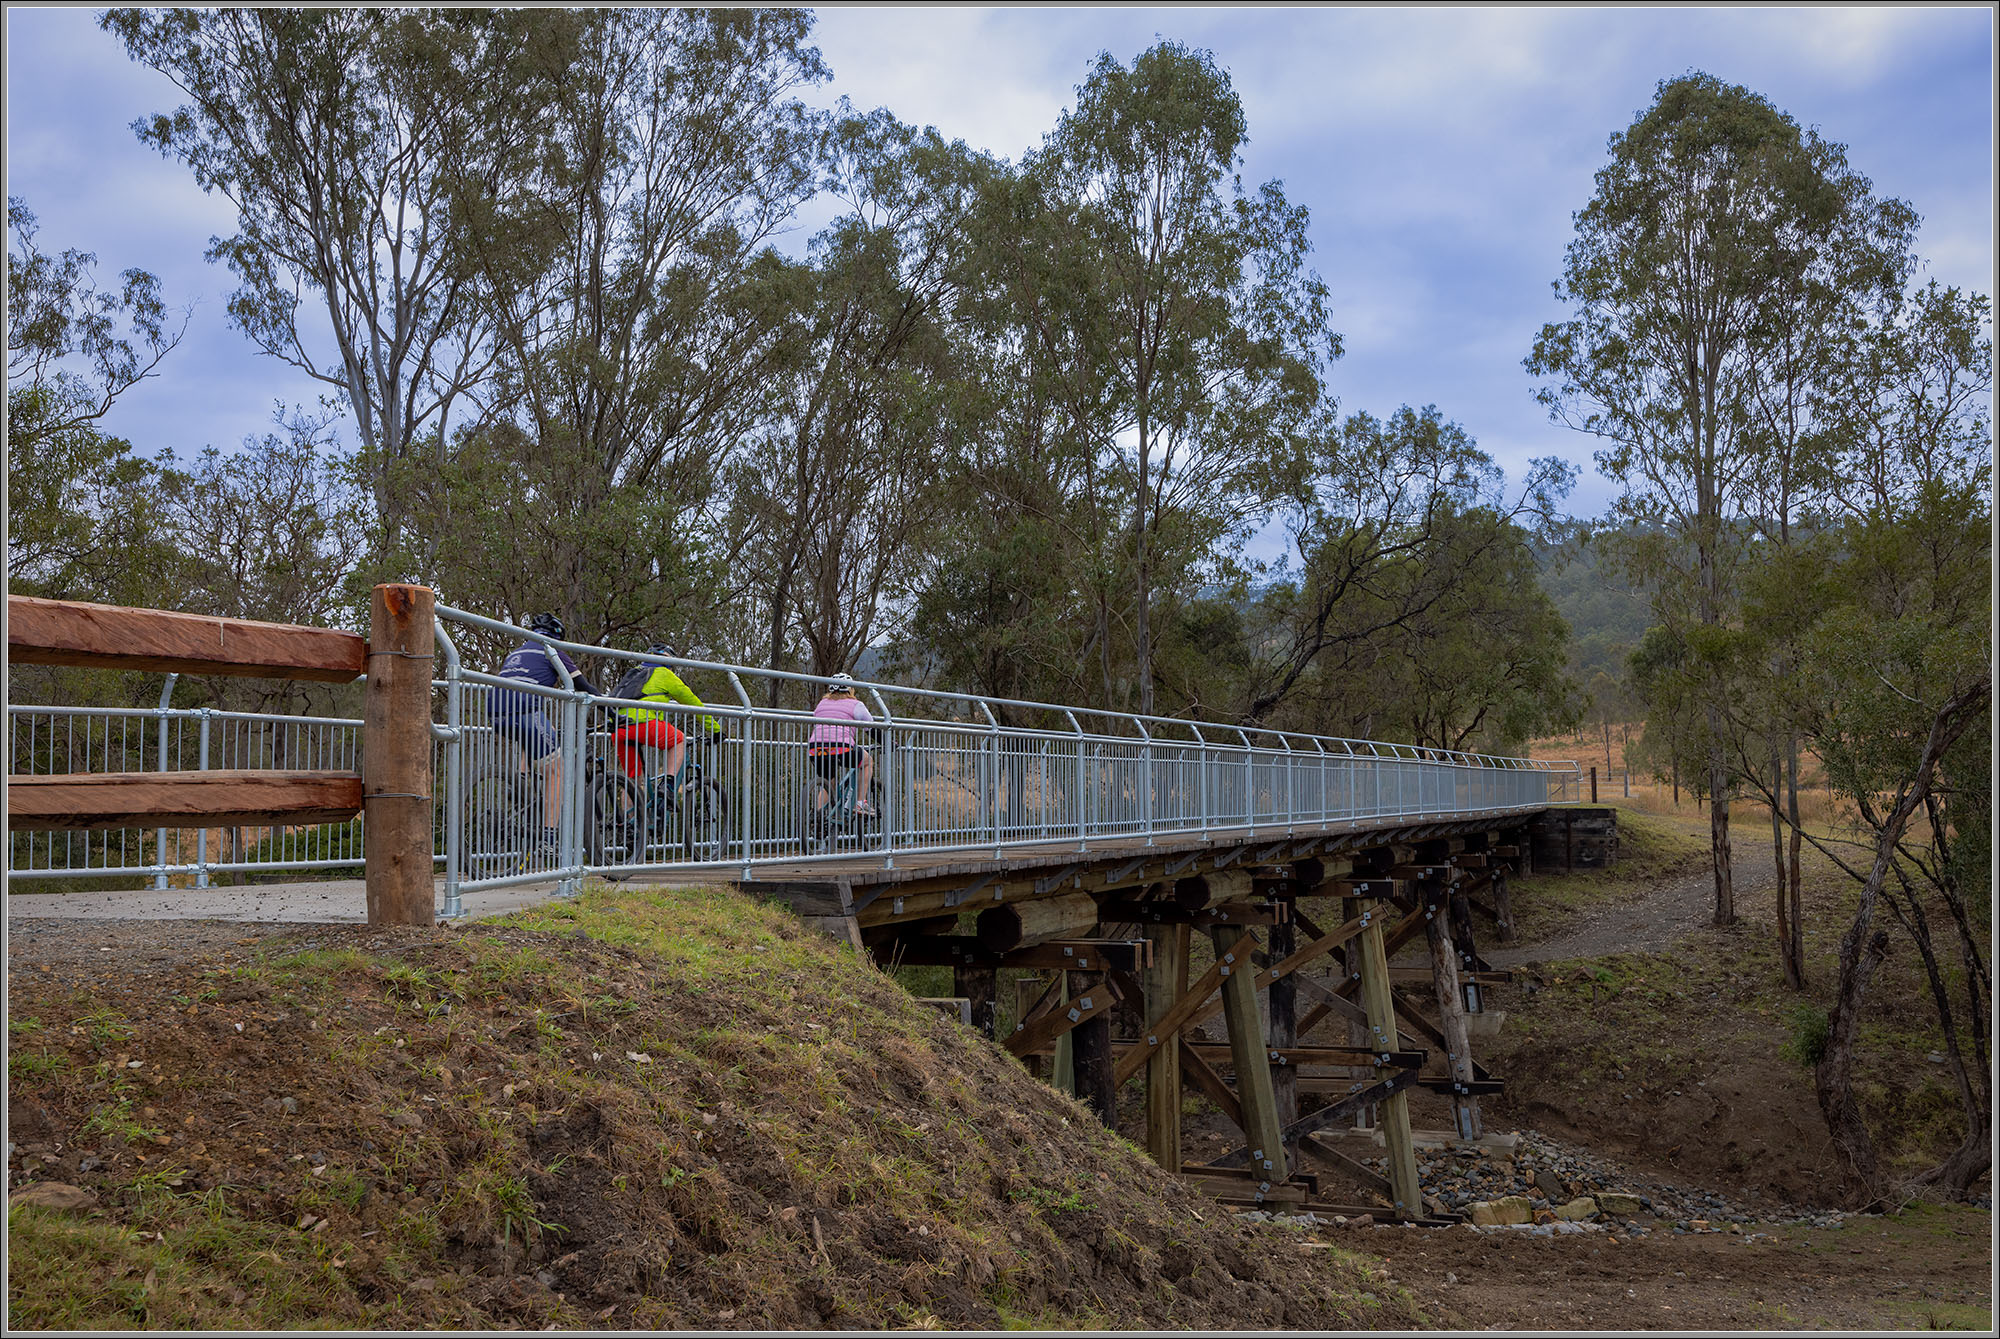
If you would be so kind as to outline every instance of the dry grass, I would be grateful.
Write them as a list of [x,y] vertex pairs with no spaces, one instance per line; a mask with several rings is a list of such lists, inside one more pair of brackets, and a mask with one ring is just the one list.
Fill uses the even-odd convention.
[[1280,1268],[1256,1237],[991,1045],[913,1001],[879,970],[778,911],[724,891],[596,891],[580,899],[445,934],[324,927],[261,945],[247,968],[196,963],[118,1009],[45,977],[11,980],[15,1053],[39,1057],[14,1077],[11,1135],[40,1177],[92,1188],[104,1207],[86,1218],[16,1208],[10,1215],[10,1316],[30,1328],[728,1328],[1402,1326],[1413,1317],[1402,1302],[1369,1301],[1363,1266],[1343,1252],[1316,1252],[1311,1269]]

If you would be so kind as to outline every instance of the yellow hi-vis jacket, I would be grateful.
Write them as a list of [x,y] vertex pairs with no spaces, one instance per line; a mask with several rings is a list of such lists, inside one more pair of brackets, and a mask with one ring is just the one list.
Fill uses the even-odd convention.
[[[663,665],[654,668],[644,683],[642,700],[652,702],[674,701],[690,706],[701,706],[703,701],[669,668]],[[622,714],[636,720],[673,717],[678,715],[636,707],[619,708]],[[720,722],[712,716],[703,715],[699,719],[703,729],[713,732],[722,730]]]

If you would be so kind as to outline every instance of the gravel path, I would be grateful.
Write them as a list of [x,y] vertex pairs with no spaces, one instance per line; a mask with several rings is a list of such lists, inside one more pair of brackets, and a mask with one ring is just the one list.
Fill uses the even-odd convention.
[[[1663,951],[1712,923],[1714,898],[1712,874],[1707,869],[1664,883],[1632,900],[1606,907],[1551,940],[1482,950],[1482,955],[1497,968],[1517,967],[1529,963],[1596,957],[1619,953],[1647,953]],[[1775,883],[1775,868],[1767,852],[1751,856],[1738,847],[1732,851],[1732,869],[1738,913],[1743,915],[1752,898],[1768,893]],[[1532,896],[1532,882],[1518,890],[1516,897]]]

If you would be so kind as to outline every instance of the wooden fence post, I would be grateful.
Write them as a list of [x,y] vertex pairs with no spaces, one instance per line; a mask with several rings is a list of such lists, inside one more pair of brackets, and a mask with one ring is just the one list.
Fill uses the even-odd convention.
[[434,649],[435,592],[424,586],[384,583],[373,587],[364,716],[363,771],[366,900],[369,925],[432,925],[435,918],[432,818],[432,754],[430,698]]

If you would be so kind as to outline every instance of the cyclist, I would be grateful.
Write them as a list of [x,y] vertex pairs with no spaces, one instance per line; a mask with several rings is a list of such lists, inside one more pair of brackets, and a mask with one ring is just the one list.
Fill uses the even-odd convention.
[[[497,735],[517,743],[526,751],[528,766],[544,770],[543,815],[546,821],[559,811],[563,769],[555,729],[545,712],[539,695],[496,688],[488,689],[488,717]],[[504,661],[498,677],[554,688],[561,687],[561,679],[541,642],[526,638]],[[564,624],[553,613],[537,613],[525,624],[529,631],[559,642],[565,638]],[[575,685],[595,695],[598,691],[566,653],[557,648],[553,652],[570,674]],[[545,821],[540,838],[549,855],[556,849],[557,828]]]
[[813,712],[816,722],[808,738],[807,755],[815,774],[826,784],[815,790],[815,812],[826,805],[835,779],[846,765],[859,765],[860,785],[854,813],[872,817],[876,812],[870,800],[875,762],[871,752],[859,746],[859,726],[855,723],[873,723],[872,713],[855,696],[855,681],[845,671],[833,675]]
[[[643,759],[638,749],[643,746],[668,750],[664,776],[678,778],[685,760],[686,740],[684,733],[666,718],[667,713],[628,706],[619,710],[628,720],[612,733],[616,756],[628,776],[637,782],[643,776]],[[704,703],[664,662],[653,666],[637,687],[638,701],[661,703],[672,701],[699,708]],[[647,647],[646,656],[664,660],[677,658],[668,643],[654,642]],[[712,737],[722,732],[719,720],[705,714],[698,718],[703,731]]]

